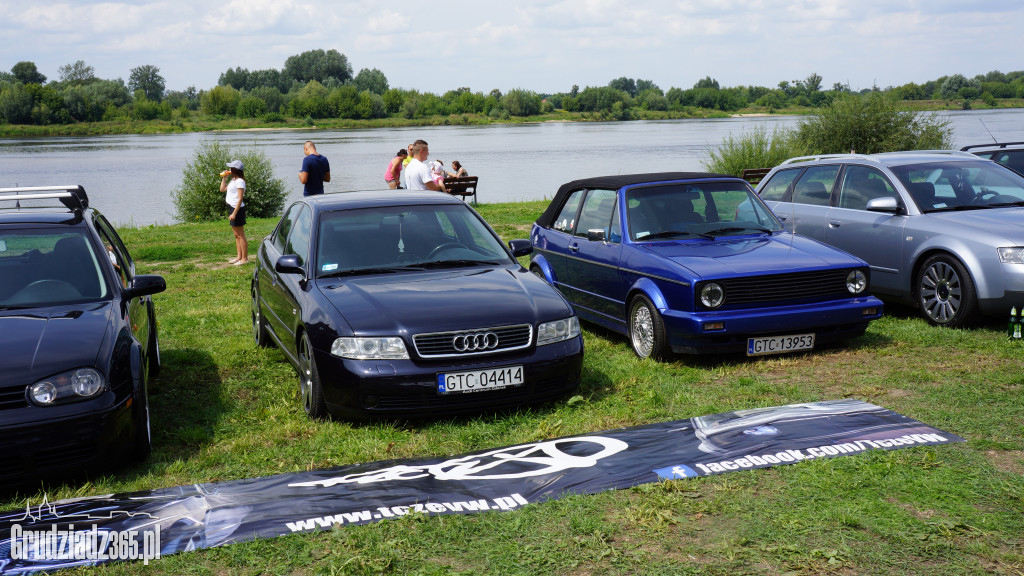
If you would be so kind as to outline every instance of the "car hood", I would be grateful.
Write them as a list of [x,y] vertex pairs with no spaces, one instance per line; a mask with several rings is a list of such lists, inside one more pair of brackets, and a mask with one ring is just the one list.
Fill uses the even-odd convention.
[[327,279],[318,281],[322,292],[344,318],[354,334],[377,335],[442,331],[519,324],[530,324],[567,317],[571,314],[570,308],[554,289],[530,273],[498,267],[407,273],[383,276]]
[[867,266],[862,260],[809,238],[789,233],[779,233],[772,235],[724,238],[650,244],[647,249],[684,267],[692,272],[695,278],[715,278],[796,272],[858,266]]
[[[64,306],[30,310],[12,310],[0,312],[0,368],[0,382],[7,384],[27,385],[39,379],[70,369],[87,366],[96,366],[98,353],[108,332],[113,305],[110,301],[83,306]],[[106,367],[97,367],[105,374]]]
[[1015,246],[1024,245],[1024,208],[994,208],[990,209],[948,212],[933,212],[926,215],[928,217],[944,223],[938,228],[945,230],[961,230],[957,235],[964,236],[963,227],[969,226],[981,231],[997,235],[1007,239]]

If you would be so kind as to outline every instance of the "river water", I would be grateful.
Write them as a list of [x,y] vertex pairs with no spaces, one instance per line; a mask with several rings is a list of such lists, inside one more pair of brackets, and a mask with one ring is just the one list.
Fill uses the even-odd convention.
[[[171,224],[176,221],[171,192],[181,183],[183,167],[193,158],[195,147],[202,141],[217,141],[236,149],[258,147],[271,159],[277,177],[286,181],[290,199],[302,196],[297,174],[302,158],[302,142],[311,138],[331,163],[332,182],[326,186],[329,191],[384,188],[384,169],[397,150],[420,138],[430,142],[431,158],[443,160],[447,168],[458,159],[472,175],[479,176],[478,199],[484,203],[550,199],[562,183],[584,177],[624,173],[703,170],[709,152],[730,135],[737,137],[760,126],[770,131],[795,126],[801,119],[792,115],[714,119],[588,123],[564,123],[325,130],[233,131],[203,133],[66,137],[0,138],[0,187],[60,185],[83,185],[93,205],[117,225]],[[955,147],[993,141],[1024,141],[1024,109],[941,112],[951,123]]]

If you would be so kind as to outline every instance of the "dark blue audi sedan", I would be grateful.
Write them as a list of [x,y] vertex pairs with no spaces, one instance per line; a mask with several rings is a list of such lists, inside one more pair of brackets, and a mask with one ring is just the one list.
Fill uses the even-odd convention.
[[511,240],[507,249],[486,222],[463,201],[437,192],[379,191],[337,193],[305,197],[288,207],[273,233],[261,243],[251,286],[253,335],[259,346],[277,345],[297,370],[302,407],[311,418],[386,416],[426,417],[491,408],[507,408],[556,398],[578,387],[584,348],[578,320],[566,300],[554,289],[521,266],[516,259],[533,251],[528,240]]
[[744,351],[751,356],[813,349],[819,345],[861,335],[870,321],[881,317],[883,304],[867,292],[869,269],[864,261],[811,239],[788,233],[742,178],[706,173],[659,173],[587,178],[562,185],[552,202],[532,228],[531,241],[535,249],[530,269],[559,289],[573,305],[579,317],[625,335],[637,356],[664,359],[674,353],[724,353]]

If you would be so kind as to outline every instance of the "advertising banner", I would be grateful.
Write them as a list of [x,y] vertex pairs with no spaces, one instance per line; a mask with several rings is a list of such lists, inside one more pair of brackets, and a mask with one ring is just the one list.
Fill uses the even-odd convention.
[[856,400],[838,400],[739,411],[496,448],[456,457],[409,459],[350,465],[330,469],[51,502],[27,503],[25,509],[0,513],[0,574],[19,574],[122,560],[152,561],[168,554],[294,533],[375,522],[411,514],[457,514],[507,510],[572,494],[589,494],[663,480],[697,477],[865,452],[959,442],[963,439],[880,407]]

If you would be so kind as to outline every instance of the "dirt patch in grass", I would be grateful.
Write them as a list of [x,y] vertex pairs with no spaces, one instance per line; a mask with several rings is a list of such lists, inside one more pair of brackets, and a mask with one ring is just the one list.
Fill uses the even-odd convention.
[[1024,451],[1014,450],[1005,451],[989,450],[986,453],[986,457],[996,469],[1005,472],[1016,474],[1024,474]]

